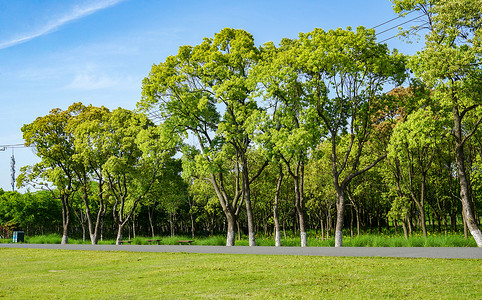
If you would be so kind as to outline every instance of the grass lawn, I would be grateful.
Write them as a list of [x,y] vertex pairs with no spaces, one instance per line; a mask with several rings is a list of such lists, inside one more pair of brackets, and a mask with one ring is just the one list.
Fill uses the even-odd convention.
[[313,299],[342,298],[346,299],[401,298],[432,299],[482,299],[482,260],[382,258],[361,258],[245,255],[145,253],[52,250],[0,248],[0,268],[2,275],[0,282],[0,298],[13,299],[41,298],[48,299],[62,298],[73,299],[189,299],[196,298],[227,299],[306,298]]

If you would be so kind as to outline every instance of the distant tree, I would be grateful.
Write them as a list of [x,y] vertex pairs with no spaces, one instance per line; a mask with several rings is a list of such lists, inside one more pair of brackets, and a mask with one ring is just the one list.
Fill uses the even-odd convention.
[[443,114],[438,114],[430,110],[422,108],[410,114],[405,122],[401,122],[395,127],[389,148],[390,161],[394,161],[399,170],[399,183],[402,188],[417,206],[420,218],[420,223],[424,237],[427,236],[425,209],[426,200],[428,192],[428,175],[431,167],[432,167],[436,152],[440,150],[439,146],[441,142],[447,134],[444,130],[444,119]]
[[185,182],[181,176],[182,170],[182,164],[180,159],[165,159],[161,168],[158,172],[158,175],[149,192],[148,198],[152,199],[156,207],[165,211],[168,215],[171,232],[171,236],[175,236],[176,224],[176,217],[179,212],[180,208],[188,203],[188,190]]
[[113,111],[107,120],[100,125],[101,136],[99,144],[105,150],[106,160],[102,167],[103,175],[106,179],[113,202],[112,210],[114,220],[118,227],[116,245],[122,240],[122,232],[124,227],[134,214],[139,203],[144,199],[154,183],[165,160],[174,154],[176,144],[172,144],[173,140],[163,132],[161,126],[156,126],[144,115],[120,108]]

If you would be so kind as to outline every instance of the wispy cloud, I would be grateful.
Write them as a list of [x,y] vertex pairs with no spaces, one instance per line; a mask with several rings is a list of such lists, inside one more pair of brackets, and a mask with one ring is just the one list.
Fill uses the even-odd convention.
[[89,64],[76,70],[72,76],[67,75],[64,77],[70,77],[72,78],[69,83],[62,88],[69,90],[84,91],[88,91],[111,88],[120,89],[131,88],[139,86],[137,80],[133,86],[134,80],[131,76],[125,76],[121,75],[121,72],[114,67],[107,67],[104,65]]
[[72,10],[66,14],[56,19],[50,21],[50,22],[34,31],[27,33],[12,39],[6,41],[0,42],[0,50],[8,48],[31,40],[36,38],[53,32],[57,30],[64,25],[70,22],[84,17],[92,14],[98,11],[115,5],[126,0],[100,0],[102,1],[97,1],[80,6],[74,6]]
[[118,81],[104,74],[100,75],[88,73],[83,73],[75,76],[71,83],[66,86],[67,89],[88,90],[93,90],[97,89],[108,88],[116,85]]

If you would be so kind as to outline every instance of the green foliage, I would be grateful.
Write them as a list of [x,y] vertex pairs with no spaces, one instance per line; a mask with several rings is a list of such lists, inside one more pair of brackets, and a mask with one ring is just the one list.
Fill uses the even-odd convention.
[[[74,103],[66,110],[56,109],[22,128],[27,145],[34,145],[42,162],[24,168],[17,181],[20,185],[51,190],[51,194],[20,195],[0,193],[0,224],[18,227],[37,226],[49,232],[60,225],[62,205],[54,197],[64,201],[64,211],[75,210],[79,217],[73,221],[77,235],[81,224],[89,228],[86,215],[112,229],[114,215],[119,224],[145,230],[148,218],[155,231],[166,231],[165,222],[174,221],[185,234],[193,216],[196,231],[208,230],[212,233],[237,225],[244,232],[249,217],[242,205],[250,200],[258,231],[272,232],[274,221],[272,213],[280,162],[297,178],[304,203],[297,202],[292,180],[283,180],[278,208],[283,227],[297,231],[296,205],[303,207],[309,230],[323,226],[327,235],[332,235],[336,196],[347,197],[344,225],[359,223],[362,228],[391,226],[386,218],[416,225],[419,211],[423,211],[438,228],[455,226],[461,211],[453,145],[457,143],[465,144],[467,169],[473,205],[480,211],[481,188],[480,181],[481,69],[480,0],[453,1],[393,0],[395,12],[403,14],[416,9],[432,21],[425,49],[410,59],[377,43],[374,31],[363,27],[331,30],[315,29],[294,39],[284,39],[276,46],[271,42],[256,48],[253,36],[244,30],[226,28],[197,45],[180,47],[178,53],[153,66],[142,87],[142,99],[137,105],[141,111],[157,118],[155,123],[144,114],[119,108],[114,110]],[[407,62],[417,77],[408,88],[398,88],[387,94],[385,90],[389,84],[401,84],[407,76],[405,66]],[[455,111],[463,119],[458,129],[464,135],[458,140],[452,118]],[[374,238],[368,242],[352,239],[355,245],[385,245],[383,241]],[[428,205],[416,208],[411,201],[414,195],[424,197]],[[285,239],[282,245],[298,245],[296,239]],[[271,245],[271,239],[260,238],[259,245]],[[182,159],[171,158],[178,151],[182,152]],[[413,245],[424,245],[426,241],[413,241]],[[146,243],[140,237],[134,243]]]
[[21,194],[17,192],[5,192],[0,195],[0,225],[5,228],[6,232],[0,234],[10,236],[13,230],[22,230],[27,231],[27,234],[37,234],[57,228],[61,223],[61,207],[57,200],[53,198],[49,192],[44,191],[33,193],[29,193]]
[[426,36],[425,47],[410,59],[409,66],[417,76],[425,82],[433,91],[433,96],[437,104],[451,112],[453,147],[460,190],[460,196],[463,207],[466,223],[471,233],[476,239],[478,245],[482,247],[482,233],[478,227],[472,207],[470,196],[469,175],[464,147],[472,136],[473,137],[482,119],[481,99],[482,89],[480,82],[482,71],[481,67],[482,51],[482,28],[480,24],[482,13],[482,0],[463,0],[445,1],[429,0],[407,1],[393,0],[395,11],[402,15],[409,10],[416,10],[422,12],[425,16],[429,31]]

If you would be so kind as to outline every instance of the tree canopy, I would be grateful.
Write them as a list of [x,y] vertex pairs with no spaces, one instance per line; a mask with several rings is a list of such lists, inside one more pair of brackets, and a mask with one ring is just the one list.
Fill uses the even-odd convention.
[[[47,223],[63,225],[64,243],[72,225],[87,230],[94,245],[106,229],[120,243],[124,230],[129,234],[162,232],[172,234],[190,231],[192,236],[220,232],[226,234],[226,246],[235,246],[236,235],[247,235],[250,246],[256,246],[256,235],[274,233],[277,246],[281,245],[281,231],[286,238],[287,230],[299,234],[301,247],[307,246],[307,234],[321,232],[321,238],[334,236],[333,246],[342,247],[344,235],[373,230],[397,230],[401,224],[405,238],[419,230],[425,237],[431,231],[456,231],[462,224],[481,247],[480,221],[482,190],[479,180],[482,167],[481,36],[482,4],[480,0],[437,1],[433,0],[392,0],[394,10],[402,16],[416,10],[427,18],[422,27],[428,29],[425,47],[410,58],[377,42],[375,30],[364,27],[328,30],[317,28],[292,39],[284,39],[276,46],[272,41],[257,47],[253,36],[245,30],[226,28],[195,45],[180,46],[177,53],[154,65],[142,83],[142,97],[135,111],[119,108],[114,110],[74,103],[67,110],[55,109],[22,128],[26,145],[34,145],[41,162],[23,169],[17,182],[50,191],[28,194],[0,194],[0,222],[19,227],[32,226],[30,206],[47,220],[37,227],[51,231]],[[51,211],[62,215],[61,223],[43,209],[55,204]],[[421,27],[400,33],[410,38]],[[32,205],[31,199],[38,199],[38,205]]]

